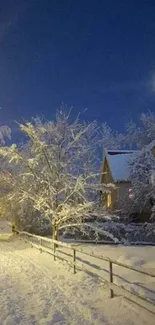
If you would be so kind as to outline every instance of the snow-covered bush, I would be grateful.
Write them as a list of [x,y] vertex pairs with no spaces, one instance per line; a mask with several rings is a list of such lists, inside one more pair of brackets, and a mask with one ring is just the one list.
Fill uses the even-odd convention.
[[46,236],[50,236],[52,233],[52,229],[51,220],[40,213],[40,212],[33,208],[33,204],[32,204],[31,200],[26,200],[28,201],[25,201],[18,203],[19,206],[16,212],[16,214],[18,218],[18,228],[21,230],[29,232],[34,234]]
[[[110,221],[106,221],[103,223],[98,224],[98,231],[97,235],[94,229],[94,232],[93,229],[89,229],[88,233],[83,233],[78,229],[73,229],[72,232],[68,233],[64,233],[62,234],[64,239],[66,238],[68,239],[89,241],[90,240],[95,241],[93,242],[100,241],[118,243],[118,242],[122,244],[130,245],[130,243],[155,243],[155,228],[149,223],[137,223],[139,224],[131,223],[129,224],[120,222]],[[111,234],[110,238],[109,234]]]

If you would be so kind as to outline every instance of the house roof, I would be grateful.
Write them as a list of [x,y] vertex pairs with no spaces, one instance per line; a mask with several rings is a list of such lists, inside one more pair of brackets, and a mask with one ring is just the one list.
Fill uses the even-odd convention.
[[134,157],[134,156],[138,154],[140,152],[137,150],[105,150],[104,157],[105,158],[106,158],[112,175],[114,182],[129,181],[129,177],[130,171],[129,163]]
[[148,150],[152,150],[155,146],[155,140],[154,140],[149,144],[144,147],[144,148]]

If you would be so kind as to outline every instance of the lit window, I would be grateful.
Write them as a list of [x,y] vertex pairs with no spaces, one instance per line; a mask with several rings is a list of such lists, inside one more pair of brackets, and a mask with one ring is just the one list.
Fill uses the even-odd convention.
[[155,184],[155,171],[152,171],[151,174],[150,181],[149,184],[150,182],[153,187]]
[[133,199],[134,198],[133,189],[131,188],[129,188],[129,199]]
[[110,207],[112,203],[111,193],[108,193],[107,198],[107,207]]

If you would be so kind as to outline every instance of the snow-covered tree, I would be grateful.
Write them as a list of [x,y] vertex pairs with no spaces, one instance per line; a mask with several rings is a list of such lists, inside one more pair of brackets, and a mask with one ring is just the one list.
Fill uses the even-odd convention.
[[[5,216],[8,210],[9,205],[8,201],[5,196],[6,193],[8,189],[8,185],[5,184],[3,177],[1,177],[1,173],[2,173],[5,167],[5,171],[6,169],[6,161],[5,161],[2,159],[0,159],[0,217],[1,217]],[[11,131],[9,127],[5,125],[4,126],[0,126],[0,147],[5,144],[5,139],[6,137],[10,139],[11,137]]]
[[106,122],[101,125],[100,133],[101,131],[101,136],[102,148],[105,149],[105,148],[113,150],[114,149],[120,149],[123,145],[124,147],[124,135],[118,132],[111,129]]
[[135,146],[140,149],[141,149],[146,145],[148,145],[151,141],[155,140],[155,113],[149,112],[147,113],[142,113],[140,116],[138,123],[131,121],[126,125],[126,132],[125,141],[126,145],[130,146],[131,147]]
[[0,126],[0,145],[5,144],[5,139],[4,141],[5,137],[6,137],[10,139],[11,137],[11,129],[7,126]]
[[86,221],[90,220],[90,216],[94,215],[105,218],[103,210],[99,212],[97,198],[100,190],[109,192],[113,186],[112,184],[106,185],[100,184],[100,179],[98,171],[98,150],[101,143],[100,138],[100,133],[96,122],[88,123],[80,123],[78,117],[74,122],[70,122],[70,116],[61,111],[56,114],[56,120],[51,122],[45,121],[38,118],[29,123],[19,125],[20,129],[25,133],[28,138],[25,150],[15,145],[8,147],[0,148],[0,154],[12,164],[16,165],[16,172],[5,173],[4,177],[11,187],[9,195],[9,200],[23,202],[30,201],[33,208],[51,219],[53,228],[53,235],[56,239],[58,235],[58,231],[67,227],[78,227],[82,228],[86,225]]
[[151,178],[155,171],[155,159],[152,154],[151,151],[146,148],[143,148],[135,158],[130,163],[130,167],[131,171],[130,174],[130,178],[132,185],[133,196],[134,195],[132,202],[131,200],[132,205],[133,204],[134,208],[138,207],[139,211],[141,211],[145,208],[149,206],[150,206],[150,201],[153,196],[154,196],[155,190],[155,184],[153,187],[151,182]]

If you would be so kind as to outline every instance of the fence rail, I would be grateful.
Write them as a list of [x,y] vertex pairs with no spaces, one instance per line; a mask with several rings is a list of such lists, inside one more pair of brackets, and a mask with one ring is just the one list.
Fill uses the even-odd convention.
[[[115,275],[113,270],[113,266],[116,265],[123,268],[145,275],[149,277],[155,278],[155,273],[145,270],[140,269],[111,259],[110,258],[101,256],[86,252],[70,244],[40,236],[35,235],[25,232],[16,231],[20,238],[23,239],[34,247],[38,249],[42,252],[46,252],[53,256],[54,260],[59,259],[68,263],[73,269],[74,274],[79,270],[87,272],[89,271],[83,267],[80,267],[77,262],[80,260],[77,253],[97,259],[108,263],[109,267],[108,266],[109,280],[103,279],[108,284],[110,292],[110,298],[114,298],[114,293],[121,294],[126,298],[131,301],[137,304],[151,312],[155,314],[155,302],[141,295],[137,292],[132,292],[128,290],[122,286],[114,283],[114,277]],[[60,247],[68,249],[72,254],[68,254],[59,250]],[[67,259],[59,255],[59,253],[65,254],[65,255],[69,256],[72,260]],[[47,243],[51,246],[46,246],[45,243]],[[96,272],[91,272],[91,273],[96,275]],[[83,262],[87,264],[87,261],[83,261]],[[95,266],[93,263],[93,267],[95,270]]]

